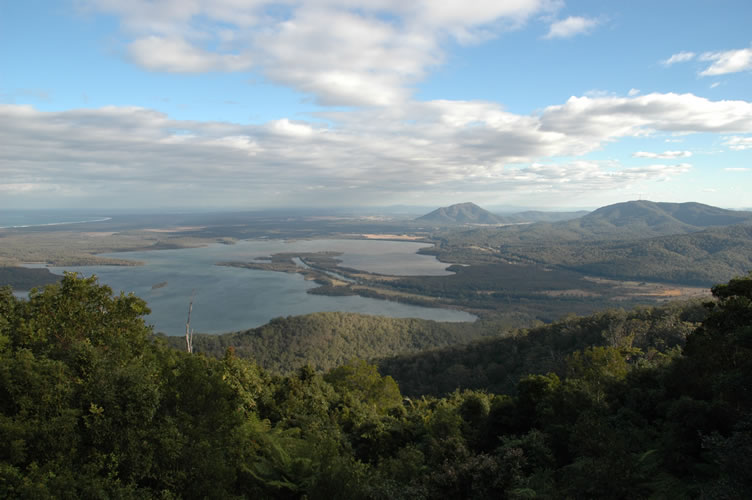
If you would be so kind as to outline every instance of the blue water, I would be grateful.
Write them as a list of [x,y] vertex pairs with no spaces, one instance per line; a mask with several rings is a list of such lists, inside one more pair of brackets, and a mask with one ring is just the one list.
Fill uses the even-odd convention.
[[[411,275],[447,275],[446,266],[433,257],[415,253],[424,243],[360,240],[306,240],[286,242],[278,240],[250,240],[231,245],[211,245],[203,248],[118,253],[104,255],[144,262],[142,267],[95,266],[50,268],[52,272],[62,274],[63,270],[76,271],[88,276],[96,273],[100,282],[108,285],[116,291],[132,292],[147,301],[153,313],[146,319],[158,331],[171,335],[183,335],[191,294],[195,292],[191,325],[196,332],[217,333],[242,330],[262,325],[275,317],[298,315],[322,311],[341,311],[397,317],[410,317],[446,321],[475,321],[475,316],[461,311],[422,307],[356,296],[338,297],[309,294],[305,292],[317,285],[296,274],[218,266],[214,263],[228,261],[247,261],[281,252],[308,252],[329,250],[343,252],[343,266],[388,274]],[[167,281],[167,286],[157,288],[153,286]]]
[[101,216],[93,216],[89,214],[55,211],[28,211],[0,210],[0,228],[19,228],[28,227],[73,224],[102,221],[109,220],[109,217]]

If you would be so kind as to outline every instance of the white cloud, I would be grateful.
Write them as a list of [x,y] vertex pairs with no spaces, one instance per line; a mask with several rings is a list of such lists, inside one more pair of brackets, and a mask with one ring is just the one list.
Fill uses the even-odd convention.
[[663,65],[669,66],[678,63],[690,61],[696,57],[696,54],[693,52],[688,52],[684,51],[673,55],[667,59],[663,61],[661,61]]
[[565,19],[553,22],[550,26],[548,34],[544,37],[549,39],[556,38],[569,38],[581,34],[586,34],[599,24],[599,21],[595,19],[576,16],[571,16]]
[[721,52],[708,52],[701,55],[700,59],[704,61],[714,61],[710,66],[700,73],[701,76],[713,76],[752,70],[752,47],[746,49],[732,50]]
[[692,153],[689,151],[665,151],[661,153],[657,153],[640,151],[635,153],[631,156],[640,158],[663,159],[671,159],[691,157]]
[[89,9],[118,15],[126,35],[133,37],[128,49],[131,60],[149,70],[175,72],[243,71],[251,68],[262,73],[271,80],[315,96],[319,103],[327,105],[398,105],[409,96],[411,85],[426,75],[427,69],[443,61],[442,43],[451,38],[461,43],[470,43],[496,36],[503,31],[521,26],[534,15],[553,12],[562,5],[559,0],[477,0],[470,9],[465,0],[419,0],[408,2],[400,0],[288,0],[280,2],[265,0],[168,0],[157,2],[150,0],[79,0]]
[[264,48],[264,66],[266,72],[272,79],[317,96],[322,104],[369,105],[391,105],[406,99],[405,85],[422,77],[427,65],[438,63],[438,47],[433,37],[418,33],[406,34],[388,22],[372,18],[367,18],[346,12],[306,8],[300,8],[295,19],[278,24],[276,29],[258,36],[257,43]]
[[[390,203],[412,193],[518,191],[562,193],[583,188],[601,192],[618,189],[623,183],[663,180],[690,170],[690,165],[652,165],[628,168],[615,164],[575,161],[562,166],[550,164],[556,158],[584,155],[602,147],[605,142],[658,130],[683,132],[752,133],[752,104],[744,101],[711,101],[691,95],[653,94],[635,97],[570,98],[564,105],[548,107],[538,115],[520,115],[508,112],[495,103],[472,101],[407,102],[401,107],[381,107],[322,113],[323,121],[279,120],[260,125],[175,120],[154,110],[131,107],[111,107],[43,113],[30,106],[0,105],[0,176],[5,194],[27,185],[56,191],[59,195],[98,196],[107,202],[155,204],[164,199],[193,199],[225,205],[264,204],[347,203]],[[655,153],[655,158],[684,158],[685,153]],[[747,144],[731,136],[728,144]]]
[[600,98],[572,97],[564,104],[546,107],[541,117],[541,129],[547,131],[560,132],[597,141],[605,141],[620,137],[646,135],[655,130],[678,133],[695,132],[736,133],[752,131],[752,103],[745,101],[713,101],[690,94],[663,94],[653,93],[632,98],[624,97],[604,97]]
[[314,132],[313,128],[307,124],[303,123],[295,123],[285,118],[271,122],[269,125],[269,129],[275,133],[282,135],[293,137],[310,137]]
[[212,71],[240,71],[250,68],[252,64],[249,55],[221,54],[209,52],[195,47],[181,39],[175,38],[163,38],[155,36],[151,36],[133,41],[128,48],[129,55],[134,62],[149,70],[165,71],[176,73],[198,73]]
[[744,172],[752,170],[752,169],[743,167],[727,167],[729,168],[724,168],[724,171],[735,172]]
[[32,192],[41,190],[44,186],[36,184],[30,183],[7,183],[5,184],[0,184],[0,192],[3,192],[7,194],[16,194]]
[[728,146],[730,149],[739,151],[740,150],[745,150],[752,149],[752,137],[734,136],[728,138],[724,143],[724,145]]
[[618,189],[635,183],[649,181],[665,181],[688,172],[693,167],[689,164],[667,165],[659,164],[630,168],[623,168],[619,165],[604,165],[598,162],[579,161],[563,164],[534,164],[529,167],[513,170],[517,181],[526,183],[531,185],[538,184],[557,186],[561,189],[580,192],[597,191]]
[[633,97],[639,94],[640,92],[640,90],[635,88],[633,88],[629,90],[628,95],[629,97]]

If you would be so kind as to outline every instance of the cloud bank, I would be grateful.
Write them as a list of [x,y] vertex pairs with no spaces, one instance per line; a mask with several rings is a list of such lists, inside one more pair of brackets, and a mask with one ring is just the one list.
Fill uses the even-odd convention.
[[[504,193],[525,190],[552,194],[621,189],[634,182],[663,180],[689,171],[689,164],[630,167],[614,163],[572,160],[619,138],[649,135],[656,131],[689,133],[698,132],[741,134],[752,133],[752,103],[741,101],[712,101],[689,94],[651,94],[631,97],[572,97],[564,104],[549,107],[534,115],[511,114],[496,104],[477,101],[446,101],[412,102],[401,108],[368,108],[347,112],[327,113],[328,126],[319,121],[276,120],[260,125],[175,120],[154,110],[135,107],[109,107],[44,113],[29,106],[1,105],[0,112],[0,170],[4,172],[2,191],[9,194],[76,196],[135,202],[130,193],[140,193],[144,203],[155,204],[159,199],[195,197],[205,203],[248,206],[332,203],[388,204],[418,196],[439,198],[453,192]],[[635,156],[658,159],[688,158],[688,152],[669,151],[662,153],[640,153]],[[748,137],[730,136],[729,147],[747,148]]]

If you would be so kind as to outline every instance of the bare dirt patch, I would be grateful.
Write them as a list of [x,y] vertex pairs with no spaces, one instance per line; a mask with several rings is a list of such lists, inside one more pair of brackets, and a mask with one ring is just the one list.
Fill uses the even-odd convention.
[[83,232],[82,235],[87,237],[96,238],[113,236],[117,232]]
[[180,227],[166,228],[162,229],[152,228],[145,229],[142,231],[157,233],[175,233],[205,229],[206,226],[178,226]]
[[708,297],[711,296],[710,289],[705,287],[687,286],[663,283],[611,280],[603,278],[585,277],[584,279],[593,282],[612,286],[617,292],[627,296],[636,297],[650,297],[658,299],[684,299]]
[[541,293],[546,296],[555,297],[597,297],[601,295],[597,293],[579,289],[566,289],[564,290],[548,290]]
[[362,234],[362,238],[363,237],[367,239],[380,240],[391,240],[408,241],[412,241],[423,240],[424,237],[412,235],[381,234]]

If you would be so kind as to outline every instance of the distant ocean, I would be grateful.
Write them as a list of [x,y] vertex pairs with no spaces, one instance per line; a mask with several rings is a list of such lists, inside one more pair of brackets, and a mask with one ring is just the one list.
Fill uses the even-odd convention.
[[19,228],[41,226],[47,226],[93,222],[97,222],[110,220],[110,217],[99,217],[70,212],[48,211],[22,211],[0,210],[0,228]]

